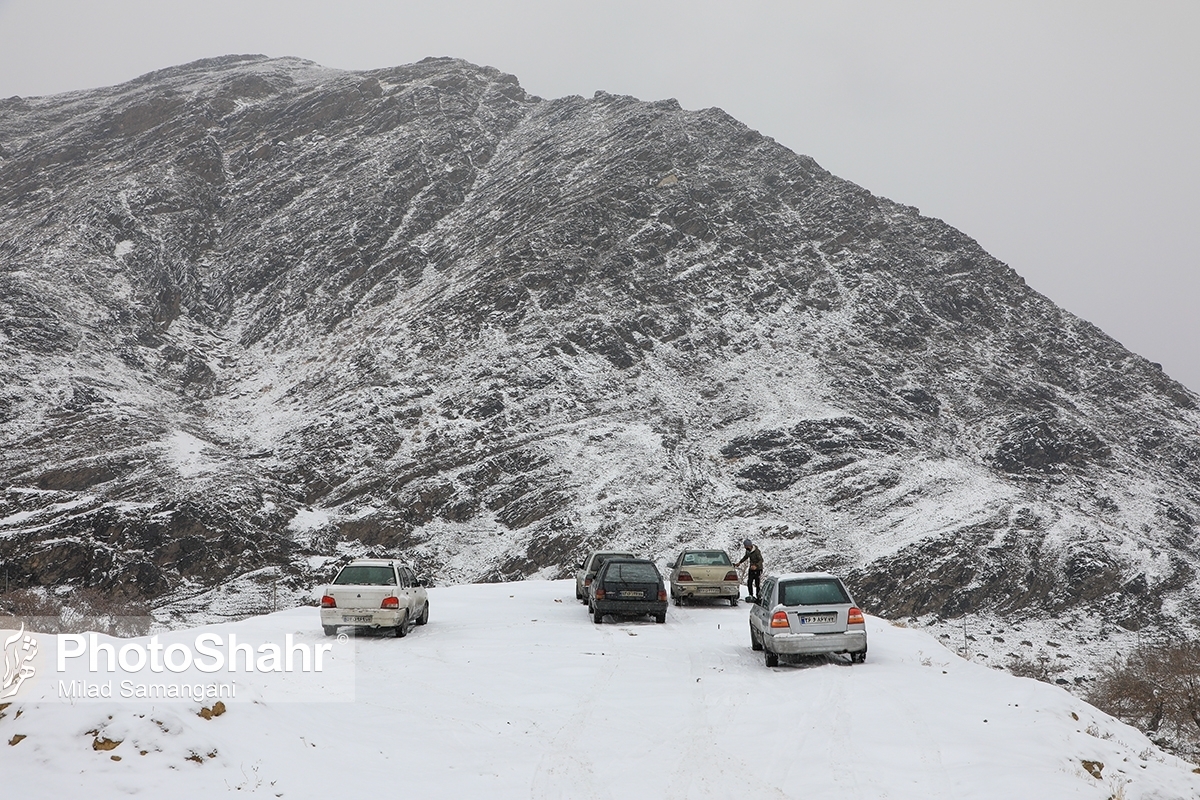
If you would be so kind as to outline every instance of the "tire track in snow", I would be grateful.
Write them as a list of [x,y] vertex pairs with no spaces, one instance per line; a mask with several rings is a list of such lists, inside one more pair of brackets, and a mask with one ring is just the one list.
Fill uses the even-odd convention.
[[619,659],[611,646],[615,635],[614,628],[596,624],[595,629],[602,635],[601,649],[612,654],[595,656],[602,659],[588,689],[577,709],[544,745],[530,784],[530,798],[605,798],[610,795],[600,788],[601,781],[597,780],[591,755],[580,740],[619,667]]
[[748,791],[756,797],[788,797],[783,790],[760,779],[752,766],[732,756],[721,742],[737,732],[736,719],[757,701],[752,695],[747,702],[732,694],[737,684],[721,678],[742,675],[758,661],[750,647],[747,632],[744,652],[726,647],[714,648],[704,635],[702,626],[746,625],[745,617],[691,604],[674,610],[680,622],[677,635],[683,639],[678,649],[688,654],[688,684],[693,688],[684,725],[685,736],[675,749],[679,755],[666,796],[670,800],[714,796],[721,792],[725,774],[741,775]]

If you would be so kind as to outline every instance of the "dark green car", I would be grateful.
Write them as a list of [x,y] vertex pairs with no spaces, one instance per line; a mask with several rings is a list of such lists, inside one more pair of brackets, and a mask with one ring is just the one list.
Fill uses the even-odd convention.
[[593,580],[589,597],[589,610],[595,623],[601,623],[604,616],[633,617],[647,615],[653,616],[657,623],[665,623],[668,602],[666,587],[654,562],[646,559],[613,558],[603,564]]

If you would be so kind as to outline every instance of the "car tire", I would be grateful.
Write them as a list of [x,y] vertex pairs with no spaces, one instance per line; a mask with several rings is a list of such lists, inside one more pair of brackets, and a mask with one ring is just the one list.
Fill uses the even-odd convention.
[[601,624],[603,620],[603,614],[595,609],[590,609],[592,616],[593,622],[596,624]]
[[752,625],[750,629],[751,646],[753,651],[763,651],[763,645],[759,640]]
[[777,653],[772,652],[764,646],[763,650],[764,654],[764,662],[767,667],[777,667],[779,663],[779,657]]
[[864,650],[858,653],[851,653],[851,662],[860,664],[865,663],[868,651]]
[[407,635],[409,628],[409,620],[407,611],[406,609],[399,623],[394,630],[394,634],[396,638],[402,638]]
[[417,618],[416,623],[418,625],[424,625],[428,623],[429,613],[429,605],[427,601],[422,610],[421,615]]
[[738,596],[731,596],[729,599],[730,607],[734,607],[738,606]]
[[322,628],[325,636],[335,636],[337,632],[337,625],[323,625]]
[[656,623],[661,624],[665,623],[666,619],[666,613],[664,612],[655,616]]

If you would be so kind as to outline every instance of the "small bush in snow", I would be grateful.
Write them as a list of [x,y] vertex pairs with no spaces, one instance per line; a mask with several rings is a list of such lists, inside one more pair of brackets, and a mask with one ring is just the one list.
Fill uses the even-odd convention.
[[1126,658],[1118,659],[1102,667],[1087,699],[1093,705],[1147,733],[1158,745],[1186,757],[1194,758],[1200,754],[1200,643],[1189,641],[1141,645]]

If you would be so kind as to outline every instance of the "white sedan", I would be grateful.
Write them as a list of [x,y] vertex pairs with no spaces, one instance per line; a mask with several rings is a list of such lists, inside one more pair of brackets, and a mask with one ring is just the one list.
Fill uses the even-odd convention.
[[423,625],[428,621],[429,605],[423,581],[419,579],[411,568],[393,560],[373,559],[354,560],[341,569],[331,584],[324,588],[321,603],[321,622],[325,635],[336,635],[339,626],[350,626],[392,630],[397,637],[405,637],[413,625]]

